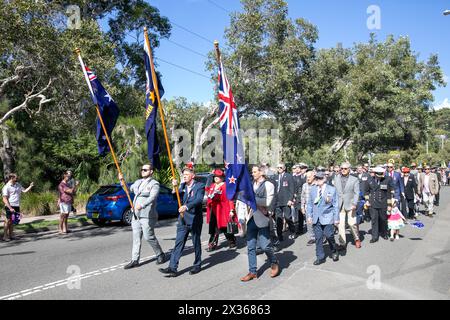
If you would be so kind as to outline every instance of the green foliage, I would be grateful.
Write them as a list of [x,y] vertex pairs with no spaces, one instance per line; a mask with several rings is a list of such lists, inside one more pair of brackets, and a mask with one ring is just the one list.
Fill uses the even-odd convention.
[[34,216],[47,215],[55,214],[57,209],[57,205],[58,197],[55,192],[43,192],[39,193],[29,192],[22,195],[21,200],[20,206],[23,214]]

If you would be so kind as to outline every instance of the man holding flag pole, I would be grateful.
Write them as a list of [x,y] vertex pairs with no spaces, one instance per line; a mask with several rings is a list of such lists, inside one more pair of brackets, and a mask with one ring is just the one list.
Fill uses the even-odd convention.
[[227,198],[230,200],[235,200],[238,194],[240,200],[250,207],[249,214],[244,218],[247,225],[247,240],[249,271],[247,275],[241,278],[241,281],[246,282],[257,278],[257,270],[256,245],[258,241],[262,249],[266,254],[271,265],[271,270],[270,275],[272,278],[278,276],[280,272],[279,264],[277,258],[275,257],[273,245],[270,239],[268,209],[271,205],[274,198],[274,192],[273,185],[269,183],[265,183],[265,179],[261,173],[262,169],[257,166],[253,168],[252,172],[254,179],[254,184],[252,184],[246,164],[243,142],[240,132],[239,116],[230,85],[226,76],[221,59],[218,41],[214,41],[219,69],[219,117],[223,140],[224,159],[226,171],[226,184]]

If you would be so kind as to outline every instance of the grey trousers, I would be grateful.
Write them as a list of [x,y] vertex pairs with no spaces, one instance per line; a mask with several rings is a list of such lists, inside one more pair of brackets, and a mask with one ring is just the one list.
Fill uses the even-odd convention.
[[132,225],[133,237],[132,260],[135,261],[139,261],[140,255],[142,234],[145,240],[149,243],[156,255],[157,256],[161,255],[163,252],[159,243],[155,235],[154,228],[157,222],[157,218],[141,218],[137,220],[133,216]]

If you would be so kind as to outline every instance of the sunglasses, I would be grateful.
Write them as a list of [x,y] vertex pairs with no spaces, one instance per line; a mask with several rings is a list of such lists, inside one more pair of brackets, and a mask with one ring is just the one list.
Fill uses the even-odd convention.
[[150,169],[146,169],[142,168],[141,171],[147,172],[151,170]]

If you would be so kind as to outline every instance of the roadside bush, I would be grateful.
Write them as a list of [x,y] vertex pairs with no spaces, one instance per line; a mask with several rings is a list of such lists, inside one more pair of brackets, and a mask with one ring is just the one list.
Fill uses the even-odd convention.
[[34,193],[30,192],[22,194],[20,206],[21,210],[24,215],[35,216],[48,215],[55,214],[57,210],[57,204],[58,198],[56,193],[52,192]]

